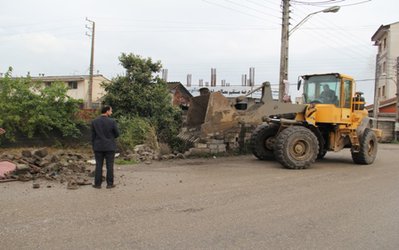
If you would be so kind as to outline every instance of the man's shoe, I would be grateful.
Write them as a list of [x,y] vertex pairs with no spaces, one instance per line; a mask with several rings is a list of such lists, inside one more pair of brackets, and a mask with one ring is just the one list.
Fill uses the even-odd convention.
[[113,184],[111,185],[107,185],[106,188],[109,189],[116,187],[117,186]]
[[93,183],[92,187],[97,189],[101,189],[101,186],[95,185]]

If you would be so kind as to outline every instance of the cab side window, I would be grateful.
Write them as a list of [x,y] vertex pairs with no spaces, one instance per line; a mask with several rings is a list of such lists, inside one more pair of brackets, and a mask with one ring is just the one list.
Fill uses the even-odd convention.
[[351,108],[351,104],[352,88],[352,82],[349,80],[344,80],[344,108]]

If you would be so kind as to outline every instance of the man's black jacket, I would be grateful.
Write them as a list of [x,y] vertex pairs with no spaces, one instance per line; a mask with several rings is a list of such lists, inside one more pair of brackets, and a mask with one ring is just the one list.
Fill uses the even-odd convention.
[[91,125],[92,137],[92,145],[94,151],[116,151],[116,143],[115,138],[119,137],[119,131],[116,122],[112,119],[106,116],[101,115],[92,121]]

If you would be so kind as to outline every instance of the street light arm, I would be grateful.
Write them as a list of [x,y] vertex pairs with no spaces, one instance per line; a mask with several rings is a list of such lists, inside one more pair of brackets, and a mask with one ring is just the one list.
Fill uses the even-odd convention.
[[304,23],[308,20],[311,16],[321,12],[323,11],[319,11],[309,14],[296,25],[289,31],[289,36]]
[[339,11],[340,7],[338,6],[333,6],[326,9],[314,12],[309,14],[296,25],[289,31],[289,36],[304,23],[312,16],[319,13],[323,12],[324,13],[335,13]]

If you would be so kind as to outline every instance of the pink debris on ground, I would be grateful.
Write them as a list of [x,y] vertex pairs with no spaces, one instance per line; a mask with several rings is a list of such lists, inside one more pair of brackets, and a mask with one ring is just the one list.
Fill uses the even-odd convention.
[[13,163],[8,161],[0,161],[0,178],[5,178],[6,176],[6,174],[8,174],[16,170],[16,164]]

